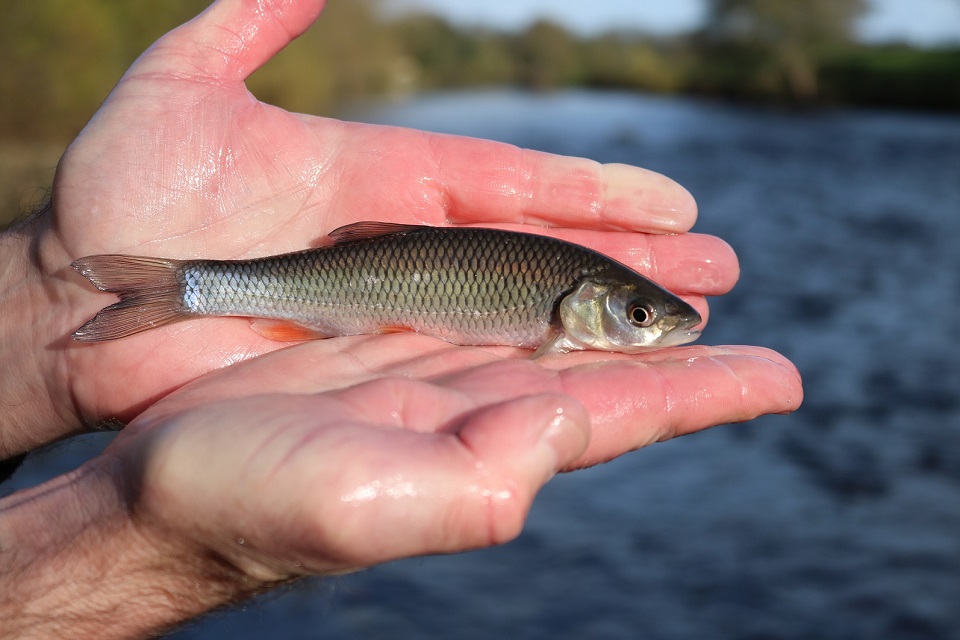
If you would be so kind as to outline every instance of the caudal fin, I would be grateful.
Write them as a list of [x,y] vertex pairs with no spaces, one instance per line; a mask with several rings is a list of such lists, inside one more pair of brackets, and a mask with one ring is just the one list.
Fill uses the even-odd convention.
[[71,266],[100,290],[118,294],[120,301],[106,307],[72,334],[75,340],[83,342],[95,342],[113,340],[182,320],[190,315],[183,303],[183,293],[178,273],[183,261],[120,255],[95,255],[76,260]]

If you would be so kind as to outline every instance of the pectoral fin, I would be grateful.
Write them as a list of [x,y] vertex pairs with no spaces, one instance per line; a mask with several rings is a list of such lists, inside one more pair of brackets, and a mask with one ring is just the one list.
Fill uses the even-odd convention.
[[288,321],[265,319],[253,319],[250,326],[255,332],[268,339],[283,342],[298,342],[326,338],[328,336],[314,329]]
[[564,347],[566,342],[564,331],[559,331],[550,337],[539,347],[531,354],[530,359],[535,360],[540,358],[550,353],[563,353],[567,351]]
[[400,325],[393,325],[391,326],[383,326],[378,329],[376,333],[383,334],[389,334],[408,333],[415,332],[415,330],[409,327]]

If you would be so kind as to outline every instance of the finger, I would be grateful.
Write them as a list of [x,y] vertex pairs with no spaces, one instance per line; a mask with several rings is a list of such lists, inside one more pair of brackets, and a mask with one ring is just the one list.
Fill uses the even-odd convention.
[[316,19],[325,4],[325,0],[300,0],[293,2],[286,0],[218,0],[195,19],[161,38],[133,68],[133,73],[156,72],[175,72],[212,79],[222,83],[241,82],[307,29]]
[[684,232],[693,226],[697,213],[696,203],[689,192],[675,182],[657,173],[622,164],[601,164],[587,159],[562,156],[518,148],[495,142],[437,135],[433,145],[434,155],[449,204],[448,217],[451,222],[517,222],[540,225],[669,233]]
[[[728,293],[739,279],[740,271],[738,258],[730,245],[721,239],[710,235],[691,233],[671,235],[660,235],[561,229],[536,229],[532,232],[562,239],[594,249],[634,269],[675,293],[716,296]],[[510,230],[531,232],[531,228],[520,225],[498,224],[493,226]]]
[[682,347],[631,357],[612,354],[607,362],[597,362],[593,354],[574,353],[536,364],[519,360],[500,362],[449,376],[441,382],[491,402],[523,389],[525,393],[565,393],[577,399],[589,412],[592,429],[590,448],[572,467],[588,466],[607,461],[634,449],[720,424],[749,420],[764,414],[791,412],[801,404],[803,393],[799,374],[790,361],[775,352],[757,347]]
[[[766,414],[793,412],[801,405],[803,393],[800,376],[794,366],[780,355],[766,349],[733,347],[727,348],[691,347],[686,350],[689,357],[666,359],[663,354],[655,355],[647,365],[633,365],[615,378],[586,370],[572,370],[565,378],[564,385],[576,386],[583,390],[585,403],[594,417],[598,432],[595,444],[573,467],[594,465],[621,455],[625,449],[633,449],[696,432],[716,425],[747,421]],[[630,393],[632,381],[639,382],[655,392],[642,398]],[[613,394],[622,399],[617,411],[611,412],[600,393]]]
[[[690,229],[696,220],[696,204],[689,192],[675,182],[657,173],[621,164],[603,165],[591,160],[528,150],[498,142],[391,127],[351,124],[344,129],[352,135],[353,145],[344,149],[349,167],[342,189],[349,189],[351,181],[363,179],[368,184],[380,184],[379,194],[367,192],[362,209],[404,212],[394,219],[400,222],[424,222],[430,224],[515,223],[584,229],[642,231],[674,234]],[[326,120],[308,120],[319,135],[324,134]],[[407,194],[397,201],[396,194]]]
[[724,295],[734,288],[740,277],[739,260],[730,245],[717,237],[703,234],[661,235],[646,235],[626,237],[617,234],[607,240],[606,254],[636,269],[675,293],[708,296]]

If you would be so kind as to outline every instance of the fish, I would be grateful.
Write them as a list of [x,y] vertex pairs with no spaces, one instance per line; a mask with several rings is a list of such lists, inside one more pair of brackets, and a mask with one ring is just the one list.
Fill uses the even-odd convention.
[[414,331],[460,345],[504,345],[536,350],[532,357],[585,349],[631,353],[689,343],[699,336],[700,315],[689,303],[622,263],[584,246],[539,234],[478,227],[443,227],[366,221],[343,226],[331,232],[328,246],[261,258],[238,260],[175,259],[122,255],[95,255],[78,259],[70,265],[98,289],[118,295],[119,301],[104,308],[71,335],[76,341],[88,343],[114,340],[190,318],[236,316],[251,318],[253,330],[272,340],[293,341],[340,336]]

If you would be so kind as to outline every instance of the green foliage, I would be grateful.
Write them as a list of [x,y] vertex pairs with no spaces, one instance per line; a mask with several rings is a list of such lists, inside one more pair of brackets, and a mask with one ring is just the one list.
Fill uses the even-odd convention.
[[675,45],[667,46],[637,35],[623,34],[605,34],[582,44],[583,83],[592,87],[638,90],[665,93],[677,92],[683,86],[690,62],[683,48]]
[[[319,23],[249,79],[249,88],[261,99],[302,113],[328,112],[344,102],[390,93],[484,85],[509,85],[545,89],[568,86],[584,86],[665,92],[695,92],[752,99],[817,103],[823,101],[957,108],[957,51],[926,52],[905,48],[861,48],[850,43],[854,21],[866,9],[864,0],[709,0],[708,24],[694,36],[659,41],[636,33],[612,33],[582,39],[555,23],[541,20],[519,34],[457,28],[433,15],[408,15],[389,22],[383,19],[378,0],[330,0]],[[27,0],[7,3],[0,25],[0,139],[65,141],[77,133],[133,60],[160,35],[205,9],[208,0]]]
[[367,96],[380,94],[390,88],[400,51],[392,28],[379,19],[375,4],[372,0],[334,1],[327,2],[322,20],[250,77],[247,86],[260,99],[296,112],[317,113],[331,109],[334,105]]
[[517,79],[520,84],[537,89],[541,89],[578,84],[582,83],[583,77],[582,57],[578,41],[560,25],[544,20],[536,22],[511,42],[511,52],[517,66]]
[[901,45],[852,49],[824,61],[821,76],[824,99],[838,103],[866,105],[881,105],[901,108],[922,109],[960,110],[960,48],[948,48],[919,50]]
[[406,69],[412,76],[406,79],[415,87],[422,89],[436,89],[468,86],[513,84],[516,80],[517,71],[515,62],[507,51],[506,36],[485,31],[468,31],[456,29],[440,18],[426,14],[415,14],[398,19],[393,25],[404,59],[410,66]]
[[786,44],[813,50],[839,42],[847,42],[852,39],[854,21],[866,11],[867,6],[865,0],[806,0],[799,2],[792,0],[707,0],[708,16],[704,34],[714,41],[757,45],[773,50]]
[[692,85],[701,91],[744,96],[752,96],[808,102],[816,100],[819,93],[819,74],[823,56],[852,42],[854,22],[867,8],[864,0],[718,0],[708,0],[708,21],[699,36],[699,46],[702,65],[692,79]]
[[16,143],[4,141],[0,143],[0,231],[7,225],[34,210],[49,196],[49,186],[52,182],[55,168],[63,149],[61,144],[39,144],[35,142]]
[[200,11],[207,4],[202,0],[142,0],[127,2],[111,0],[37,0],[30,2],[6,3],[0,28],[0,137],[64,139],[76,134],[137,55],[162,33]]

